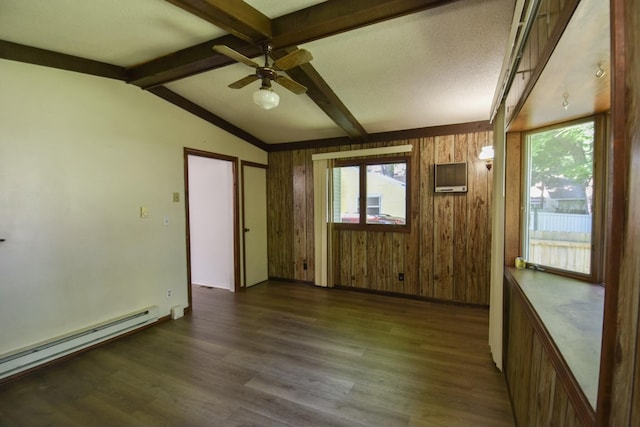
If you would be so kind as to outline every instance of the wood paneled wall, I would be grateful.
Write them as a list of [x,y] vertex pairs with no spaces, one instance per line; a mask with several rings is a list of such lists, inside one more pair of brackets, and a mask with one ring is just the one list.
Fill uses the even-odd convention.
[[610,147],[609,190],[608,220],[611,224],[608,231],[607,265],[605,275],[606,290],[605,299],[605,313],[598,402],[597,426],[640,426],[640,245],[640,124],[640,9],[640,3],[636,0],[611,0],[612,50],[612,142]]
[[505,278],[505,293],[510,306],[506,308],[508,314],[506,346],[505,372],[517,426],[550,426],[585,427],[592,424],[592,420],[586,424],[582,422],[576,410],[569,397],[569,393],[554,366],[541,339],[536,332],[528,315],[523,301],[524,297],[516,291],[516,285],[511,283]]
[[[334,230],[332,254],[333,270],[332,284],[370,290],[412,295],[450,301],[488,305],[490,264],[492,173],[478,157],[482,145],[492,145],[493,134],[489,131],[427,137],[383,143],[361,144],[330,149],[311,149],[275,152],[269,153],[268,196],[269,243],[269,276],[304,281],[314,281],[313,192],[312,155],[318,152],[351,150],[393,145],[412,144],[410,171],[410,211],[411,229],[410,233],[339,230]],[[466,161],[468,165],[468,193],[434,194],[434,163]],[[399,273],[404,273],[404,281],[399,281]],[[306,259],[308,269],[304,271],[303,264]]]
[[269,166],[267,174],[268,244],[268,271],[270,277],[304,281],[313,281],[314,277],[313,200],[313,185],[311,153],[307,150],[275,152],[269,154]]

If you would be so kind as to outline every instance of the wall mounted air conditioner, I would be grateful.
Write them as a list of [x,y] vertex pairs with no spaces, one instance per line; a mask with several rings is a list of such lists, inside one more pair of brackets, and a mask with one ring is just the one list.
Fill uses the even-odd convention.
[[467,162],[456,162],[454,163],[447,163],[435,164],[435,192],[467,192]]

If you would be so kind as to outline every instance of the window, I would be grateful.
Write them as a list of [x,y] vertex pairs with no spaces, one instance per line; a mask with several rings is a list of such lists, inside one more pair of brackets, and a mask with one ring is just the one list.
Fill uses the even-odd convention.
[[381,195],[368,195],[367,198],[367,215],[380,215],[381,213]]
[[602,198],[601,171],[594,166],[603,162],[595,162],[601,150],[602,120],[590,119],[529,132],[525,139],[525,163],[523,233],[523,252],[527,262],[551,270],[596,279],[600,265],[600,220],[602,208]]
[[407,212],[409,211],[407,194],[408,160],[404,157],[396,157],[389,159],[373,159],[336,162],[333,172],[333,186],[332,198],[333,204],[332,219],[333,223],[343,228],[364,229],[368,228],[381,230],[392,229],[396,231],[408,231]]

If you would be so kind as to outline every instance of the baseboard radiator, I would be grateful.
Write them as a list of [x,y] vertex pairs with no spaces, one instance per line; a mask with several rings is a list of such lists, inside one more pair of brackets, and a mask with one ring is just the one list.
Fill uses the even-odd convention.
[[99,343],[158,321],[158,306],[152,306],[127,315],[48,341],[4,355],[0,356],[0,380],[17,374],[24,371]]

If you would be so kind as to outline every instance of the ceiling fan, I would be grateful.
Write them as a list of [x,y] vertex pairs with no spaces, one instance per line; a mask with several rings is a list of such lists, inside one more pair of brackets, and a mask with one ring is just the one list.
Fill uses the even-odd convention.
[[261,80],[261,86],[259,90],[254,93],[254,102],[267,110],[278,105],[279,101],[279,96],[271,89],[271,82],[274,81],[292,92],[296,94],[302,94],[306,92],[307,88],[299,83],[289,78],[278,73],[278,71],[284,71],[309,62],[313,59],[311,53],[304,49],[299,49],[275,61],[270,66],[268,58],[272,48],[267,44],[264,48],[264,66],[260,66],[258,63],[225,45],[214,45],[213,49],[217,52],[237,61],[245,64],[256,69],[254,74],[251,74],[235,82],[229,84],[229,88],[240,89],[257,80]]

